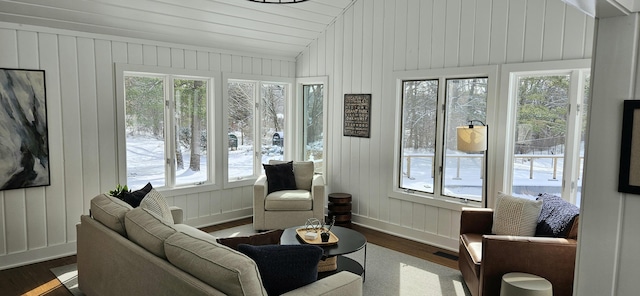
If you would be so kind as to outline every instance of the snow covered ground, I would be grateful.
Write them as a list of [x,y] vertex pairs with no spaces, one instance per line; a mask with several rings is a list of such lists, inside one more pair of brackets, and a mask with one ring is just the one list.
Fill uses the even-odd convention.
[[[148,181],[155,187],[165,186],[164,167],[164,146],[163,141],[153,138],[145,137],[127,137],[127,185],[133,190],[143,187]],[[515,169],[513,178],[515,195],[531,198],[539,193],[549,193],[560,194],[561,187],[562,161],[557,162],[557,177],[553,180],[553,164],[550,158],[535,159],[534,178],[529,179],[529,162],[525,161],[514,165]],[[464,196],[472,199],[482,195],[482,156],[462,160],[461,170],[456,170],[455,155],[465,155],[453,150],[449,155],[447,168],[445,172],[445,190],[454,196]],[[401,182],[403,187],[421,191],[432,191],[433,181],[431,174],[431,158],[412,158],[410,177],[404,170]],[[231,180],[253,175],[253,147],[248,145],[239,145],[237,150],[228,151],[229,176]],[[183,148],[184,169],[176,170],[176,184],[182,185],[207,181],[207,155],[201,155],[200,171],[196,172],[189,169],[190,153]],[[271,159],[284,160],[279,146],[270,146],[262,151],[262,163],[267,163]],[[578,206],[580,200],[578,195]]]
[[[148,181],[155,187],[160,187],[165,186],[165,180],[164,141],[150,137],[138,137],[127,137],[127,186],[133,190],[143,187]],[[246,145],[239,145],[237,150],[228,151],[229,179],[232,180],[253,175],[253,150],[252,146]],[[200,167],[200,171],[193,171],[189,169],[190,161],[190,151],[183,149],[182,154],[184,164],[182,169],[176,171],[176,185],[192,184],[207,181],[207,155],[201,155]],[[272,146],[262,152],[262,163],[268,163],[270,159],[283,160],[283,155],[280,147],[276,146]]]

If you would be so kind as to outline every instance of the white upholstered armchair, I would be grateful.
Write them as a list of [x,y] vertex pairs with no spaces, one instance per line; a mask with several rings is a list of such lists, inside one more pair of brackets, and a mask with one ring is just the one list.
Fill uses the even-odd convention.
[[[283,186],[281,180],[274,180],[274,178],[281,178],[283,174],[277,175],[270,173],[273,167],[265,166],[266,175],[259,176],[254,185],[253,202],[253,225],[255,230],[261,230],[282,229],[305,224],[308,218],[315,218],[324,222],[325,190],[325,183],[322,175],[314,175],[314,163],[309,161],[292,162],[293,175],[296,181],[290,186],[284,186],[284,190],[273,191]],[[276,165],[281,169],[287,162],[270,161],[270,165]],[[269,184],[271,184],[273,193],[269,189]],[[267,175],[272,178],[268,182]]]

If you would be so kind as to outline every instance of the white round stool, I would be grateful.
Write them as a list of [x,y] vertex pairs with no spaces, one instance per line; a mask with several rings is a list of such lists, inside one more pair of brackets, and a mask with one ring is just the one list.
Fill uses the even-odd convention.
[[500,296],[553,296],[552,285],[548,280],[536,275],[518,272],[506,273],[502,278]]

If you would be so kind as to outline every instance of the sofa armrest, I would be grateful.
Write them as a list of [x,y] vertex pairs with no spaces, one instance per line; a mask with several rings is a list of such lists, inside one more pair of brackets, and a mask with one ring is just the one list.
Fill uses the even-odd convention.
[[170,210],[175,224],[179,224],[183,223],[183,209],[179,208],[181,207],[174,206],[170,206],[169,208]]
[[465,207],[462,208],[460,226],[460,234],[468,233],[487,234],[491,234],[492,229],[493,217],[493,209],[489,208],[475,208]]
[[500,291],[501,279],[504,274],[510,272],[523,272],[538,275],[550,281],[553,286],[554,295],[572,295],[577,241],[572,239],[537,237],[526,237],[495,235],[483,235],[483,242],[480,289],[483,295],[498,295]]
[[267,177],[264,175],[260,175],[254,184],[254,202],[257,200],[262,200],[263,202],[267,195],[268,189]]
[[254,229],[259,230],[266,230],[265,219],[265,200],[267,195],[268,189],[267,179],[265,175],[260,175],[254,184],[253,189],[253,221]]
[[363,295],[362,286],[362,277],[347,271],[341,271],[341,272],[319,280],[315,282],[286,293],[282,295],[290,296],[301,295],[299,296],[314,295]]
[[325,184],[324,179],[322,175],[314,175],[312,180],[311,193],[313,200],[313,216],[319,220],[324,222],[324,217],[325,199],[326,201],[325,192]]

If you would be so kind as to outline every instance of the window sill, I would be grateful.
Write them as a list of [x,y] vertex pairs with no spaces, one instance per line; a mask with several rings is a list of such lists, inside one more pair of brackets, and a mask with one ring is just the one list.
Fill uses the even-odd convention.
[[404,191],[396,190],[392,190],[389,195],[390,198],[416,203],[427,205],[435,207],[448,209],[456,211],[461,211],[463,207],[473,207],[480,208],[482,207],[482,203],[478,201],[472,201],[464,202],[458,199],[443,197],[434,197],[433,195],[416,193],[409,193]]

